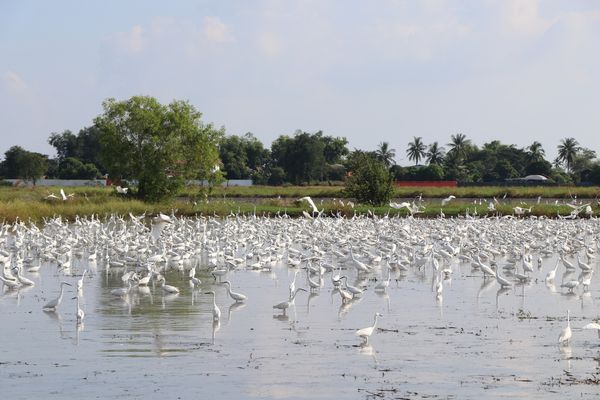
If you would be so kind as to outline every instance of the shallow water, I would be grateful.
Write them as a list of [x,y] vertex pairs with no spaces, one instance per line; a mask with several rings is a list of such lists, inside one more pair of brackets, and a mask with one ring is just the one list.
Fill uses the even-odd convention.
[[[203,281],[201,289],[190,289],[186,273],[172,270],[165,274],[167,283],[181,289],[180,295],[164,296],[158,284],[144,292],[134,289],[126,299],[115,298],[109,290],[123,285],[118,272],[105,273],[105,267],[74,259],[71,276],[64,277],[53,264],[44,264],[39,274],[26,274],[37,283],[33,288],[2,292],[0,300],[0,337],[0,382],[4,399],[54,398],[198,398],[325,398],[597,398],[600,386],[583,381],[600,373],[600,341],[595,332],[577,329],[598,316],[598,276],[594,276],[588,292],[578,288],[574,295],[559,287],[564,270],[561,265],[554,286],[544,283],[545,272],[554,267],[555,256],[543,259],[542,270],[534,270],[532,282],[501,291],[495,280],[485,280],[467,264],[454,261],[452,278],[444,281],[443,299],[435,299],[433,267],[413,268],[403,274],[395,273],[386,294],[373,291],[375,274],[361,283],[370,287],[361,298],[343,306],[339,295],[333,291],[329,272],[324,277],[323,287],[315,294],[300,293],[285,317],[271,306],[287,299],[288,285],[296,270],[281,263],[268,272],[237,269],[226,274],[234,289],[249,296],[245,304],[233,304],[224,287],[205,272],[197,275]],[[57,313],[42,312],[42,304],[57,295],[61,279],[74,284],[85,267],[93,271],[85,282],[81,307],[86,311],[85,324],[76,325],[74,288],[68,288]],[[378,322],[379,329],[364,346],[354,331],[372,324],[374,312],[385,314]],[[559,346],[556,339],[566,323],[567,308],[571,310],[573,340],[569,346]],[[206,291],[213,290],[222,313],[220,324],[212,321],[212,298]],[[296,287],[306,287],[306,272],[300,269]],[[346,271],[356,285],[354,267]],[[503,264],[503,257],[497,257],[498,266]]]

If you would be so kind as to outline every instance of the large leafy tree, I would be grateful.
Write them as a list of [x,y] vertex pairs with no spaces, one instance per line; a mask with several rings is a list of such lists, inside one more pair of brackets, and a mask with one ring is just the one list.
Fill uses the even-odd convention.
[[341,163],[344,159],[349,153],[347,146],[349,141],[344,137],[323,136],[321,131],[317,134],[320,135],[322,140],[324,144],[324,155],[326,163],[331,165]]
[[406,151],[409,160],[414,160],[416,166],[421,159],[425,157],[426,153],[426,146],[423,142],[421,137],[414,137],[412,142],[408,142],[408,147]]
[[[57,155],[58,168],[57,175],[71,175],[73,168],[73,161],[71,160],[68,165],[63,165],[68,158],[75,159],[85,165],[92,164],[99,170],[104,170],[100,158],[100,131],[97,126],[92,126],[81,129],[77,135],[68,130],[66,130],[61,133],[52,133],[47,141],[56,149]],[[69,171],[61,171],[64,168]]]
[[297,184],[314,181],[321,181],[325,179],[328,168],[328,165],[340,163],[348,152],[346,146],[347,140],[344,138],[326,136],[320,131],[314,134],[309,133],[298,130],[293,137],[283,135],[277,138],[271,145],[271,156],[272,168],[277,167],[281,168],[285,172],[286,180]]
[[247,178],[250,174],[250,169],[248,166],[248,162],[246,150],[242,139],[238,136],[233,135],[231,136],[226,136],[220,141],[219,148],[220,158],[223,165],[223,169],[226,173],[226,177],[229,179],[242,179]]
[[48,161],[46,156],[38,153],[28,151],[19,146],[14,146],[5,152],[5,159],[0,165],[0,175],[7,178],[29,180],[35,185],[36,181],[42,177],[46,173],[48,166]]
[[218,163],[218,152],[217,143],[223,135],[223,129],[215,129],[212,124],[204,124],[201,120],[202,114],[186,101],[174,101],[167,105],[160,104],[155,98],[144,96],[134,96],[128,100],[120,101],[109,99],[103,103],[104,112],[93,121],[101,133],[101,154],[104,165],[113,179],[129,179],[138,181],[137,195],[144,200],[156,201],[173,196],[186,180],[195,178],[208,179]]
[[262,168],[269,162],[270,156],[270,151],[267,149],[265,149],[263,143],[259,140],[250,132],[247,132],[243,137],[244,144],[246,155],[247,161],[247,165],[250,170],[255,171],[260,168]]
[[380,161],[388,168],[395,164],[395,149],[389,147],[389,142],[381,142],[375,151],[375,154],[378,160]]
[[268,162],[270,154],[268,150],[264,148],[262,143],[250,133],[247,133],[242,137],[234,135],[223,137],[219,144],[219,151],[221,160],[228,179],[247,179],[255,172],[261,168],[264,168]]
[[430,144],[426,153],[426,159],[429,164],[442,165],[444,158],[444,148],[442,145],[441,148],[436,140],[434,143]]
[[571,172],[571,164],[576,156],[580,149],[579,143],[575,138],[570,137],[562,139],[559,145],[557,146],[558,154],[557,160],[566,163],[567,172]]
[[387,167],[377,156],[370,153],[359,151],[349,157],[350,161],[349,166],[351,173],[346,182],[346,194],[351,197],[355,198],[358,202],[376,205],[386,204],[390,199],[393,193],[392,180],[392,176]]
[[61,162],[70,157],[79,158],[78,143],[78,137],[69,130],[66,130],[61,133],[53,133],[49,136],[48,143],[56,148],[58,161]]

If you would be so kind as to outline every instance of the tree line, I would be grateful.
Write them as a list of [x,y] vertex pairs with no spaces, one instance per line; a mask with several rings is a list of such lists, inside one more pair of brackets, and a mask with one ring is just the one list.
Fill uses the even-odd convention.
[[103,103],[104,112],[76,134],[68,130],[50,134],[47,142],[57,150],[55,157],[28,151],[18,146],[10,147],[0,165],[0,177],[36,180],[43,176],[62,179],[92,179],[106,176],[115,181],[136,180],[139,196],[159,199],[173,194],[188,179],[203,179],[216,182],[222,179],[250,179],[256,184],[309,184],[346,181],[359,166],[372,161],[383,166],[393,180],[456,180],[466,183],[497,182],[533,174],[543,175],[560,184],[587,182],[600,184],[600,164],[594,150],[582,146],[573,137],[563,138],[557,146],[558,156],[551,162],[546,159],[542,144],[536,141],[524,148],[494,140],[479,147],[463,133],[452,134],[448,143],[434,142],[426,145],[421,137],[415,137],[406,144],[405,156],[414,166],[396,165],[396,150],[387,142],[379,143],[375,151],[349,150],[346,137],[327,135],[321,131],[311,133],[299,130],[290,135],[280,135],[268,148],[250,132],[243,135],[226,135],[224,130],[202,122],[202,114],[187,102],[177,100],[165,106],[152,97],[136,96],[124,101],[109,99]]

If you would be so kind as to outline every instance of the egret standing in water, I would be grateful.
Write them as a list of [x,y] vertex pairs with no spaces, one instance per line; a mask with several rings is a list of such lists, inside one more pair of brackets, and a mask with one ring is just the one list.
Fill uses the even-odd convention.
[[572,333],[570,325],[570,310],[567,310],[567,325],[561,332],[558,339],[560,345],[561,344],[568,344],[572,336]]
[[72,286],[72,285],[68,283],[63,281],[60,285],[60,292],[58,297],[57,298],[50,301],[44,305],[43,310],[48,311],[56,311],[56,308],[61,304],[63,296],[64,290],[64,285]]
[[87,268],[83,273],[81,277],[77,282],[77,291],[78,293],[82,293],[83,287],[83,283],[85,275],[87,272]]
[[591,322],[593,323],[588,323],[588,324],[582,327],[582,329],[587,329],[596,330],[598,333],[599,339],[600,337],[600,324],[595,322]]
[[205,292],[205,294],[211,294],[213,298],[213,308],[212,312],[213,316],[213,321],[218,321],[220,320],[221,312],[219,308],[216,303],[216,295],[214,291],[208,291],[210,292]]
[[277,304],[273,306],[273,309],[278,309],[283,310],[283,315],[285,315],[286,314],[286,310],[289,308],[299,291],[303,291],[306,292],[306,290],[302,288],[297,288],[293,294],[288,300]]
[[378,312],[377,312],[374,317],[374,321],[373,325],[356,331],[356,336],[360,337],[364,340],[363,344],[368,344],[368,340],[374,331],[377,323],[378,317],[383,317],[383,315]]
[[83,323],[83,318],[84,320],[85,315],[84,311],[80,308],[80,303],[79,296],[77,296],[72,299],[76,299],[76,314],[77,324],[79,324]]
[[236,302],[244,302],[247,298],[248,297],[240,293],[238,293],[231,291],[231,283],[228,281],[224,281],[223,283],[227,285],[227,288],[229,296]]

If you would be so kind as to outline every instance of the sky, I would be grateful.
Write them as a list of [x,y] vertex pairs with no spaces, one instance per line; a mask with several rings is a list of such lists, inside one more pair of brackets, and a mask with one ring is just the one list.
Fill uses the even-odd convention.
[[417,135],[426,143],[448,144],[451,134],[463,133],[477,145],[495,140],[524,147],[538,140],[552,161],[561,138],[575,137],[582,145],[600,152],[600,1],[556,0],[380,0],[376,1],[278,0],[168,1],[138,0],[66,1],[0,0],[0,155],[14,145],[53,156],[56,151],[46,142],[52,132],[77,131],[92,124],[106,98],[125,100],[134,95],[150,95],[165,103],[175,100],[187,100],[203,113],[203,121],[225,127],[227,134],[242,135],[250,131],[267,146],[280,135],[292,135],[297,130],[347,137],[350,148],[372,150],[385,140],[396,150],[398,164],[407,165],[406,146]]

